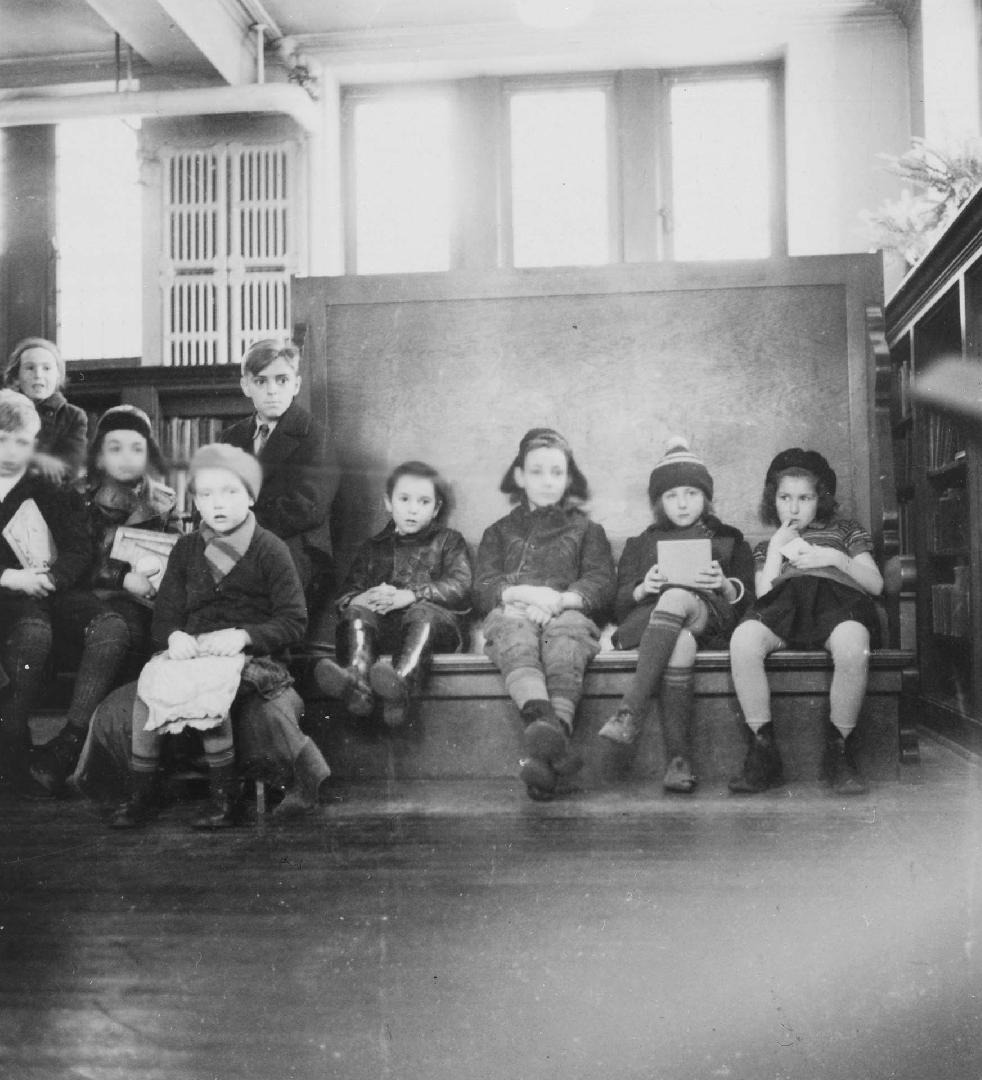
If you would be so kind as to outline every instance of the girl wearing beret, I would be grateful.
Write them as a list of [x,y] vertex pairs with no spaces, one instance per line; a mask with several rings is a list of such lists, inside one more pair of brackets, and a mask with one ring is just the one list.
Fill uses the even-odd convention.
[[878,633],[879,622],[872,598],[882,592],[884,582],[871,554],[873,545],[869,532],[856,521],[836,516],[836,475],[826,459],[817,451],[791,448],[775,456],[767,471],[760,507],[761,521],[776,528],[769,540],[758,545],[754,551],[757,601],[731,639],[732,676],[747,730],[748,749],[742,773],[729,782],[732,793],[755,794],[783,783],[783,768],[774,738],[765,658],[778,648],[826,648],[832,656],[834,672],[829,698],[825,771],[837,795],[861,794],[868,790],[855,761],[854,733],[866,690],[870,642]]

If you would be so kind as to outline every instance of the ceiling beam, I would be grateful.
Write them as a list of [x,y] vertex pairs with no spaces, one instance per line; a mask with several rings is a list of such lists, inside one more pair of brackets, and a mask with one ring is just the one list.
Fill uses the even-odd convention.
[[199,71],[203,68],[212,69],[229,85],[240,85],[254,81],[256,73],[256,43],[247,18],[239,5],[233,2],[203,3],[199,0],[86,0],[90,7],[153,68],[160,70]]

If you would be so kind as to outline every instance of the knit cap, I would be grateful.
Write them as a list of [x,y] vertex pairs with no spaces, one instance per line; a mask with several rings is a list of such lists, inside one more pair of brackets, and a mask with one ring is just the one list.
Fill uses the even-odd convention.
[[243,450],[230,444],[213,443],[200,447],[194,454],[189,465],[189,480],[192,484],[195,474],[202,469],[215,468],[228,470],[239,477],[253,499],[258,496],[262,482],[262,469],[257,459]]
[[683,437],[673,436],[667,442],[664,456],[655,466],[650,474],[648,491],[650,500],[653,504],[662,494],[673,488],[683,486],[694,487],[702,491],[710,501],[713,497],[713,480],[704,463],[692,453],[688,443]]
[[780,473],[790,469],[798,469],[809,472],[815,476],[830,495],[835,495],[837,484],[837,476],[825,457],[820,452],[794,447],[781,452],[772,461],[768,468],[765,483],[775,483]]
[[124,404],[107,409],[98,420],[94,441],[98,442],[111,431],[120,430],[131,430],[143,436],[149,443],[153,441],[153,432],[151,422],[148,415],[144,411],[133,405]]

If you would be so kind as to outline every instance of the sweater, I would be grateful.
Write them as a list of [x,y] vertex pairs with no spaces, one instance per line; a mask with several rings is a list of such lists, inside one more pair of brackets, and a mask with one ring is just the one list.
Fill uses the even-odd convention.
[[205,540],[199,531],[180,537],[172,550],[154,605],[152,635],[156,648],[165,648],[171,633],[180,630],[193,636],[222,629],[237,628],[247,632],[251,640],[250,652],[254,655],[276,654],[302,639],[306,628],[306,610],[302,588],[292,559],[285,543],[265,528],[257,526],[251,542],[244,555],[217,585],[204,554]]

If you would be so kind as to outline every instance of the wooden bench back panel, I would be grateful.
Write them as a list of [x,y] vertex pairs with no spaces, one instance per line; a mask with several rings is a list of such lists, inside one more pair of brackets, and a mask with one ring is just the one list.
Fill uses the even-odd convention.
[[337,552],[343,568],[357,545],[386,521],[380,497],[384,477],[393,465],[411,456],[429,461],[447,474],[456,495],[451,522],[475,545],[487,525],[509,509],[497,486],[523,432],[531,426],[554,426],[567,435],[593,490],[592,514],[607,530],[617,551],[650,521],[646,498],[647,477],[669,434],[682,433],[707,463],[715,479],[717,512],[755,539],[765,533],[755,515],[764,471],[774,453],[790,445],[813,446],[827,455],[839,475],[842,509],[876,528],[869,477],[876,474],[870,435],[872,379],[865,341],[864,307],[880,300],[879,260],[871,256],[768,260],[754,263],[615,266],[597,269],[306,279],[294,282],[294,319],[305,324],[313,408],[326,409],[345,473],[335,510]]

